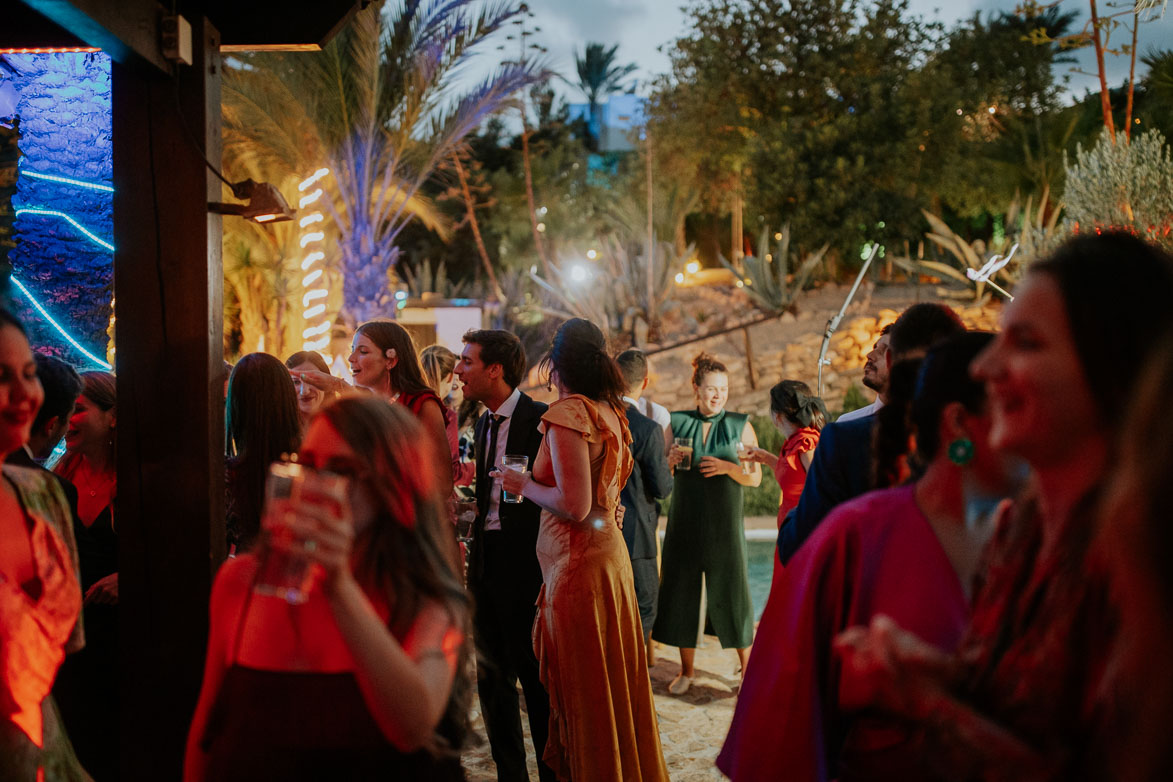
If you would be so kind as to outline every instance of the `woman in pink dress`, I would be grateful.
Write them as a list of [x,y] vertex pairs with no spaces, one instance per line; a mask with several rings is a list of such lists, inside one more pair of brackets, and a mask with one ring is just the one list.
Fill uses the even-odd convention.
[[[920,368],[915,397],[908,404],[891,398],[889,409],[906,409],[915,432],[917,452],[928,462],[915,483],[871,492],[837,507],[776,578],[760,624],[731,728],[716,765],[734,780],[829,780],[843,777],[849,767],[886,778],[903,768],[909,747],[905,733],[894,723],[877,723],[845,713],[840,705],[841,682],[832,646],[838,632],[882,614],[892,616],[943,650],[955,649],[968,619],[969,588],[985,537],[982,530],[966,524],[966,486],[980,486],[988,495],[1005,489],[1007,471],[988,445],[989,420],[982,386],[968,377],[968,364],[991,339],[990,334],[966,332],[932,349]],[[890,418],[903,430],[905,415]]]
[[1100,768],[1107,680],[1120,609],[1092,543],[1123,417],[1161,334],[1173,326],[1173,256],[1129,234],[1108,232],[1071,238],[1050,257],[1034,262],[1003,312],[1001,330],[993,344],[972,364],[971,373],[986,384],[991,410],[991,445],[1028,463],[1033,473],[1029,489],[1001,518],[984,558],[965,637],[955,653],[946,654],[884,618],[846,632],[838,643],[845,686],[842,696],[852,708],[888,714],[913,726],[921,738],[924,767],[916,778],[944,780],[1069,780],[1120,777],[1112,770]]

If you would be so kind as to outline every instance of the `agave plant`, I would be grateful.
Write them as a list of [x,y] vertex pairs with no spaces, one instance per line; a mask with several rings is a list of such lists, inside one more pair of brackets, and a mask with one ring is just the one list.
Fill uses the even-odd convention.
[[1058,222],[1062,209],[1056,206],[1048,217],[1049,187],[1044,187],[1037,209],[1033,207],[1033,195],[1022,206],[1017,194],[1008,208],[1002,223],[1010,229],[1005,236],[987,243],[980,239],[969,242],[955,232],[939,216],[923,211],[932,231],[925,235],[936,246],[946,251],[956,259],[957,265],[931,260],[894,258],[896,265],[914,274],[924,273],[956,280],[964,286],[963,291],[939,289],[938,293],[943,297],[982,300],[988,293],[985,279],[973,280],[967,272],[981,270],[995,254],[1004,256],[1013,253],[1013,263],[1002,267],[992,278],[995,285],[1005,290],[1020,278],[1030,263],[1053,249],[1062,239]]
[[429,292],[445,298],[459,298],[465,295],[469,286],[467,281],[454,282],[448,276],[445,262],[441,261],[433,267],[426,259],[413,270],[405,264],[400,270],[402,279],[407,288],[408,294],[414,298],[420,298]]
[[[802,292],[829,248],[826,244],[816,251],[806,255],[798,265],[792,276],[790,253],[790,229],[787,223],[782,228],[772,252],[766,252],[763,257],[749,256],[742,258],[740,268],[736,267],[723,257],[719,256],[720,263],[735,275],[746,293],[757,306],[768,314],[780,314],[791,309],[798,294]],[[759,252],[769,248],[768,230],[761,235],[758,244]]]
[[509,3],[466,0],[402,0],[385,9],[385,2],[372,2],[319,53],[265,53],[242,56],[224,77],[225,158],[238,161],[250,159],[256,167],[300,177],[324,165],[332,174],[323,182],[330,192],[324,203],[337,228],[339,261],[344,277],[344,312],[355,322],[393,312],[389,276],[400,256],[395,240],[413,217],[442,232],[448,225],[433,205],[421,195],[421,188],[484,118],[503,107],[514,93],[537,79],[537,71],[527,64],[504,66],[469,93],[454,100],[448,85],[454,72],[469,59],[483,41],[517,12]]

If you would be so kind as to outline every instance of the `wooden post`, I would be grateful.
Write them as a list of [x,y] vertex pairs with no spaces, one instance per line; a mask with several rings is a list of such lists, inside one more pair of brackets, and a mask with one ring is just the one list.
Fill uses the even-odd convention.
[[751,390],[757,390],[757,383],[750,332],[748,326],[742,328],[744,339],[744,349],[746,358],[748,378]]
[[186,734],[201,681],[207,634],[207,607],[213,573],[225,556],[223,390],[221,217],[208,215],[207,201],[220,199],[221,185],[206,168],[201,151],[217,166],[220,160],[220,61],[218,32],[201,17],[191,18],[194,65],[176,67],[175,76],[131,63],[113,63],[113,100],[115,287],[117,305],[118,485],[115,518],[119,540],[121,680],[121,780],[180,779]]

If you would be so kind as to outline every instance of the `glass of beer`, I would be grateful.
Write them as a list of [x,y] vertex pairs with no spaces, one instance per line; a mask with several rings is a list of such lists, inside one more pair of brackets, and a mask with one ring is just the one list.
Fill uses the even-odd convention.
[[681,459],[677,466],[678,469],[686,470],[690,470],[691,466],[693,451],[693,442],[691,438],[674,438],[674,444],[678,451],[681,455]]
[[[507,455],[502,458],[502,466],[504,470],[512,470],[520,472],[524,472],[528,466],[528,456],[524,455]],[[516,504],[522,502],[522,496],[518,494],[514,494],[502,490],[502,499],[503,502]]]
[[746,459],[749,451],[744,442],[738,441],[736,445],[736,450],[738,458],[743,474],[749,474],[750,470],[750,462]]
[[294,605],[306,602],[313,575],[312,561],[303,548],[304,542],[296,538],[287,522],[304,514],[308,506],[323,510],[338,522],[348,518],[348,482],[346,478],[329,473],[312,470],[296,463],[273,463],[266,484],[265,502],[262,514],[262,543],[259,569],[254,587],[257,594],[279,597]]

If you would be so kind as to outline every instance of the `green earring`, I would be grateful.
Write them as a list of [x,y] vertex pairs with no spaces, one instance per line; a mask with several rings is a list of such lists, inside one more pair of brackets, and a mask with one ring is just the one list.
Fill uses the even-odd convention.
[[947,452],[949,460],[959,466],[963,466],[969,463],[973,459],[974,453],[974,445],[972,441],[966,438],[960,438],[951,442],[948,446]]

